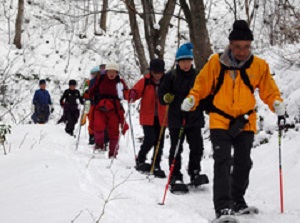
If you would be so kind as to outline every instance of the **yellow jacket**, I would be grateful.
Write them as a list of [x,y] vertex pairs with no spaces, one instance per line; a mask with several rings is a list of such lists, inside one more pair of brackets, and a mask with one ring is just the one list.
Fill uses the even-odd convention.
[[[256,101],[248,86],[246,86],[241,78],[239,69],[234,80],[229,73],[234,71],[225,70],[224,81],[219,91],[215,96],[213,104],[218,108],[228,114],[234,117],[237,117],[246,113],[250,110],[255,108]],[[273,104],[276,99],[281,101],[280,92],[275,82],[270,73],[268,64],[261,58],[254,56],[253,63],[245,70],[254,89],[259,88],[259,95],[263,102],[268,105],[271,110],[274,111]],[[195,104],[194,109],[199,105],[199,101],[205,98],[212,93],[213,86],[216,87],[217,81],[221,68],[221,66],[218,54],[214,54],[199,73],[191,90],[189,96],[194,96]],[[229,129],[230,120],[216,113],[211,112],[209,116],[210,118],[210,129]],[[254,112],[249,117],[249,123],[245,125],[244,130],[256,132],[256,113]]]

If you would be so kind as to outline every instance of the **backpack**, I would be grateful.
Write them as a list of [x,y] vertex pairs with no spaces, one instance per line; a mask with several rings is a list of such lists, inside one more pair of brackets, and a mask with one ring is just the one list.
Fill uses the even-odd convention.
[[[248,87],[252,94],[254,93],[254,89],[250,82],[249,78],[246,72],[246,69],[248,69],[252,63],[254,58],[253,54],[248,61],[240,68],[236,68],[228,67],[221,63],[221,69],[219,74],[217,83],[215,89],[213,83],[212,89],[212,93],[205,98],[201,100],[199,104],[200,108],[208,113],[212,112],[217,113],[228,119],[233,120],[234,120],[234,117],[228,114],[214,106],[213,103],[215,95],[219,92],[220,89],[223,84],[226,70],[240,70],[240,72],[241,78],[245,85]],[[249,111],[246,114],[250,115],[253,111],[253,109]],[[221,53],[218,55],[220,56],[223,54]]]
[[[101,73],[98,84],[96,88],[96,92],[94,97],[93,102],[95,105],[98,104],[101,99],[119,99],[118,96],[105,95],[100,93],[99,89],[100,85],[104,79],[106,75],[102,74]],[[120,78],[118,74],[116,77],[117,83],[120,83]]]

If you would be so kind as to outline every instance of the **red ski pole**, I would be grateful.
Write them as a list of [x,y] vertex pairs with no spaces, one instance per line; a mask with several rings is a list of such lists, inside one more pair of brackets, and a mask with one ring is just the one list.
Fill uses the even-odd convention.
[[283,182],[282,165],[282,160],[281,147],[282,131],[284,124],[283,126],[280,122],[279,124],[278,134],[279,146],[279,174],[280,196],[280,212],[283,213],[284,213],[284,204],[283,187]]
[[185,127],[185,120],[183,120],[183,123],[180,129],[179,134],[178,142],[177,143],[175,152],[174,157],[171,164],[167,183],[165,187],[163,199],[161,203],[158,204],[160,205],[164,205],[167,193],[171,179],[174,169],[176,161],[176,158],[179,152],[180,145],[182,136],[183,136],[184,131]]

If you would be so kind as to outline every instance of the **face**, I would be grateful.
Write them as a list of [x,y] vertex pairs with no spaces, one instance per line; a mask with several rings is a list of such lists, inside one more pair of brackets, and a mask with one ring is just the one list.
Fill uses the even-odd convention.
[[46,84],[41,84],[40,87],[40,89],[45,90],[46,88]]
[[179,60],[178,64],[181,70],[186,71],[184,72],[188,72],[191,68],[193,62],[194,61],[190,59],[186,59],[184,60]]
[[163,73],[159,72],[158,73],[156,72],[151,71],[151,74],[156,81],[157,79],[157,81],[161,79],[163,75]]
[[248,55],[249,56],[251,48],[251,41],[239,40],[237,41],[231,41],[230,44],[230,48],[233,53],[233,54],[235,58],[236,59],[241,61],[247,59]]
[[70,90],[75,90],[76,86],[77,85],[71,85],[69,86]]
[[111,80],[115,79],[117,75],[117,71],[113,70],[107,70],[107,75],[110,80]]

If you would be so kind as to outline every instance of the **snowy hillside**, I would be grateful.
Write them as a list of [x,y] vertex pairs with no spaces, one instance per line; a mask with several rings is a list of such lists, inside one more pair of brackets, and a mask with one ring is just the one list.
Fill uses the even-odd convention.
[[[133,151],[128,134],[121,138],[121,148],[118,158],[114,162],[112,168],[108,170],[111,160],[107,159],[107,154],[92,159],[91,147],[87,145],[87,133],[83,129],[79,150],[75,152],[75,139],[65,134],[62,126],[50,125],[20,125],[13,128],[13,133],[9,138],[9,142],[6,146],[10,153],[6,156],[0,156],[0,222],[12,223],[19,222],[29,222],[33,223],[42,222],[57,223],[74,222],[91,223],[103,213],[100,222],[141,222],[165,222],[172,223],[183,222],[194,223],[207,222],[215,216],[212,203],[212,192],[211,184],[185,195],[175,195],[168,193],[165,207],[158,205],[162,198],[166,179],[149,179],[133,170]],[[246,198],[250,205],[256,205],[262,212],[256,216],[239,217],[242,222],[253,223],[275,223],[298,222],[300,216],[299,169],[300,135],[295,132],[290,132],[284,136],[283,144],[285,207],[285,214],[279,214],[278,155],[276,134],[272,137],[269,144],[261,146],[253,150],[253,157],[254,165],[250,181],[250,186]],[[210,152],[210,143],[206,140],[205,147],[205,158],[203,162],[203,172],[209,175],[210,181],[212,177],[212,161],[209,157]],[[167,171],[167,161],[169,140],[167,140],[162,163],[163,169]],[[187,164],[187,148],[184,153],[184,164]],[[140,130],[135,128],[137,136]],[[116,188],[112,191],[113,182]],[[186,181],[188,182],[187,174],[185,173]],[[107,202],[104,210],[105,200],[109,201]]]

